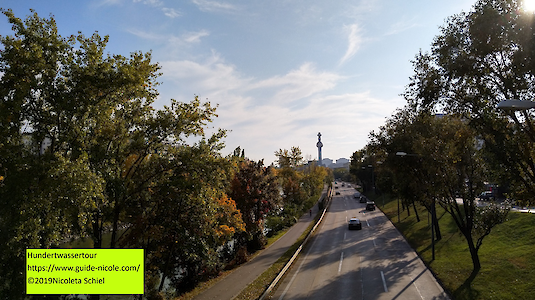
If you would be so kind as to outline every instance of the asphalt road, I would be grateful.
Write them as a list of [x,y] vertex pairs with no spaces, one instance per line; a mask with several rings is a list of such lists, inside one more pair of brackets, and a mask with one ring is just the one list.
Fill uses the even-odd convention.
[[[334,196],[330,209],[314,237],[273,294],[271,299],[401,299],[444,300],[449,298],[420,259],[393,225],[379,209],[369,212],[364,209],[366,205],[353,198],[354,188],[340,188],[341,195]],[[360,218],[363,226],[361,230],[348,230],[347,221],[352,217]]]

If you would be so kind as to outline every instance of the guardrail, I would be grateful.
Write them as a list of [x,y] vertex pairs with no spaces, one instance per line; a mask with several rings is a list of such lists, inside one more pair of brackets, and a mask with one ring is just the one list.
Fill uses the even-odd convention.
[[308,241],[311,236],[317,228],[322,221],[327,210],[331,202],[333,194],[334,189],[332,184],[328,190],[326,198],[326,203],[324,203],[322,213],[320,217],[314,226],[305,238],[294,254],[291,258],[286,264],[281,271],[264,292],[258,300],[264,300],[278,283],[279,281],[284,275],[300,253],[303,247]]

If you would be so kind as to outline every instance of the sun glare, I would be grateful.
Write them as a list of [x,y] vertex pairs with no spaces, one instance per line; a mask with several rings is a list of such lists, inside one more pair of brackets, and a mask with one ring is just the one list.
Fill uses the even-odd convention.
[[525,11],[534,12],[535,12],[535,0],[524,0],[523,3],[523,8]]

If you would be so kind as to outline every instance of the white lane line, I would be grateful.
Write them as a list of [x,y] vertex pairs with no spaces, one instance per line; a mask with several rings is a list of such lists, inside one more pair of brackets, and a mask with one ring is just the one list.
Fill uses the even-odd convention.
[[376,239],[372,239],[374,246],[377,247],[375,240]]
[[299,266],[296,272],[292,277],[290,281],[284,291],[279,298],[279,300],[282,300],[288,291],[289,289],[296,277],[304,263],[307,259],[317,240],[318,240],[316,237],[310,247],[310,248]]
[[381,275],[382,279],[385,292],[388,292],[388,288],[387,287],[386,282],[383,271],[381,271]]
[[341,254],[338,270],[338,273],[342,272],[341,271],[343,260],[343,251]]
[[[363,273],[363,269],[365,269],[361,266],[360,268],[361,282],[361,288],[362,294],[361,299],[364,299],[364,287],[363,276],[364,278]],[[359,257],[360,261],[361,265],[362,264],[362,259],[363,261],[362,257]]]
[[369,220],[366,220],[367,226],[370,227],[370,225],[368,221]]

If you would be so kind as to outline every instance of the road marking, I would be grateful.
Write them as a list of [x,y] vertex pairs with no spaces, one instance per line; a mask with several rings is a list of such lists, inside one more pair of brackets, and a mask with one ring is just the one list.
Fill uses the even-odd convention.
[[376,239],[372,239],[374,246],[375,247],[377,247],[375,240]]
[[409,279],[410,278],[413,285],[416,289],[422,300],[424,300],[424,298],[419,289],[416,285],[416,283],[414,279],[413,280],[412,276],[409,275]]
[[388,288],[387,287],[386,282],[383,271],[381,271],[381,275],[382,279],[385,292],[388,292]]
[[316,242],[319,239],[315,238],[313,242],[308,250],[308,251],[298,268],[296,272],[292,277],[290,281],[286,287],[284,291],[279,298],[279,300],[282,300],[288,291],[289,289],[296,277],[304,263],[307,259]]
[[[361,284],[361,288],[362,294],[361,299],[364,299],[364,287],[363,276],[364,278],[363,273],[363,269],[364,268],[360,267],[360,271],[361,279],[360,277]],[[363,261],[362,257],[359,257],[360,261],[361,265],[362,263],[362,259]]]
[[368,221],[369,220],[366,220],[367,226],[370,227],[370,225]]
[[341,271],[343,260],[343,251],[341,254],[338,270],[338,273],[342,272]]

